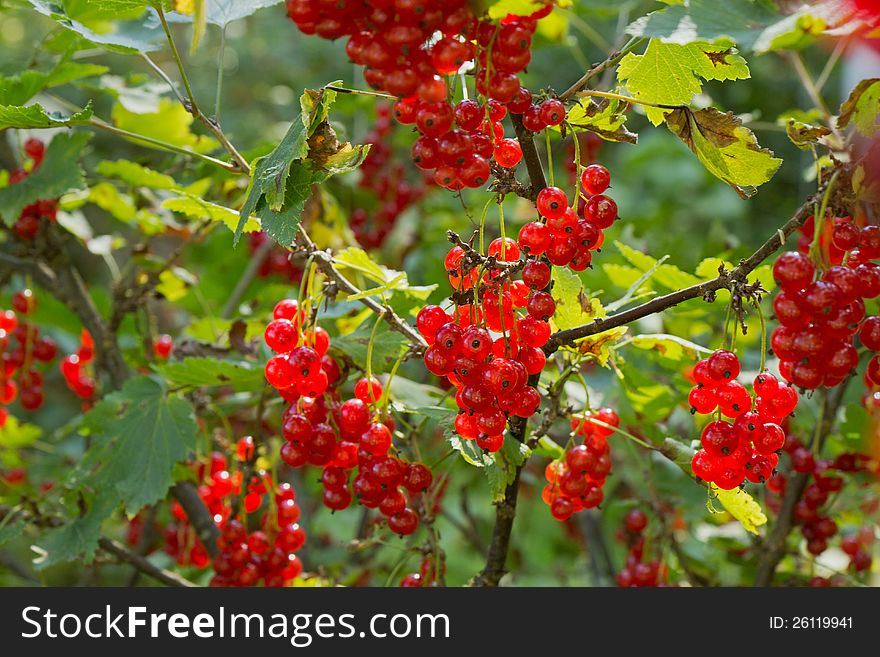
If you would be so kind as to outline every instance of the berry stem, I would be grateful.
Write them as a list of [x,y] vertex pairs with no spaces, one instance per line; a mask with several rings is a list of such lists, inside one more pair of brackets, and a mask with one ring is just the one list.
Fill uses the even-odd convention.
[[548,173],[549,183],[551,186],[555,186],[555,179],[553,163],[550,130],[544,130],[545,138],[545,145],[548,167]]

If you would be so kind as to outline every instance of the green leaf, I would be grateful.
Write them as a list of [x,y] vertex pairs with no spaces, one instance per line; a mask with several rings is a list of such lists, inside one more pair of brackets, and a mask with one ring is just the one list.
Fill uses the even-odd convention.
[[551,320],[558,330],[567,330],[591,322],[597,317],[605,317],[607,314],[598,299],[588,297],[584,290],[582,281],[577,274],[564,267],[554,267],[551,276],[553,283],[552,294],[556,303],[556,311]]
[[[617,72],[618,78],[625,83],[626,89],[636,99],[650,103],[675,106],[690,106],[693,96],[702,91],[702,80],[732,80],[750,78],[750,73],[746,61],[731,49],[706,43],[691,43],[686,45],[670,44],[652,39],[643,55],[628,53],[620,62]],[[646,107],[645,111],[648,118],[655,126],[660,124],[670,109]]]
[[787,47],[801,47],[808,44],[829,25],[845,24],[845,29],[853,30],[859,28],[861,21],[845,15],[846,7],[842,3],[827,0],[803,5],[791,14],[783,16],[770,3],[752,0],[690,0],[651,13],[633,22],[625,31],[634,36],[654,37],[670,43],[686,44],[698,41],[737,43],[740,47],[758,52]]
[[476,441],[464,439],[451,428],[446,431],[446,438],[453,449],[459,452],[463,459],[469,464],[480,468],[484,468],[494,464],[494,460],[490,456],[486,454],[476,445]]
[[700,279],[709,280],[716,278],[719,275],[719,271],[722,267],[729,272],[733,267],[732,263],[716,257],[709,257],[701,261],[696,268],[695,273]]
[[365,251],[358,247],[350,247],[341,251],[334,256],[334,265],[350,277],[365,278],[370,286],[359,294],[348,295],[344,300],[351,301],[372,296],[381,296],[396,292],[402,292],[412,298],[425,301],[438,285],[422,286],[410,286],[406,272],[394,270],[380,265]]
[[88,472],[86,483],[99,492],[98,498],[109,497],[117,502],[121,501],[128,513],[132,514],[164,497],[173,483],[172,470],[175,464],[186,459],[194,448],[197,429],[194,410],[191,403],[179,395],[169,394],[164,385],[152,378],[142,376],[128,380],[121,390],[110,394],[97,404],[84,418],[81,432],[92,435],[93,445],[83,458],[83,471]]
[[7,105],[23,105],[41,91],[45,89],[62,85],[80,79],[103,74],[110,69],[102,65],[70,62],[61,62],[52,71],[44,72],[33,70],[27,70],[10,77],[0,76],[0,104]]
[[31,129],[41,129],[55,127],[67,127],[88,124],[93,113],[90,105],[80,111],[70,115],[65,115],[55,111],[50,112],[38,103],[27,106],[0,105],[0,130],[8,128]]
[[666,118],[667,125],[697,156],[708,171],[731,186],[744,199],[756,193],[756,187],[770,180],[783,161],[774,157],[773,151],[760,147],[752,131],[742,125],[742,120],[731,113],[724,113],[712,107],[695,111],[684,108],[672,111]]
[[59,197],[67,192],[84,188],[85,184],[83,173],[79,166],[78,161],[90,137],[87,133],[56,134],[47,148],[44,159],[40,167],[19,183],[0,189],[0,215],[7,226],[14,225],[24,207],[42,199]]
[[13,520],[0,527],[0,547],[4,546],[8,542],[21,536],[26,527],[26,523],[22,520]]
[[245,362],[233,362],[204,357],[190,357],[179,361],[170,362],[156,366],[156,370],[171,386],[191,389],[214,386],[229,386],[238,391],[261,391],[265,384],[264,370]]
[[235,233],[234,243],[238,242],[247,219],[254,214],[260,219],[263,229],[274,241],[287,248],[293,244],[305,204],[311,194],[311,184],[322,182],[331,175],[351,170],[360,165],[368,151],[368,147],[339,142],[328,122],[329,108],[335,99],[336,92],[326,89],[305,91],[300,99],[300,112],[277,147],[269,155],[255,161],[246,199],[239,216],[239,223]]
[[192,276],[187,272],[178,267],[174,267],[163,270],[159,275],[159,282],[156,286],[156,292],[170,302],[173,303],[182,299],[188,294],[189,288],[193,281]]
[[[372,354],[372,366],[377,371],[388,371],[400,355],[406,343],[405,337],[395,331],[379,329],[375,336]],[[359,367],[366,369],[368,347],[373,326],[363,326],[351,334],[334,337],[332,344],[334,348],[352,359]]]
[[211,23],[223,27],[231,22],[242,19],[251,15],[260,9],[276,5],[282,2],[282,0],[206,0],[207,8],[207,20]]
[[672,289],[679,289],[700,283],[700,279],[672,265],[660,264],[658,260],[619,241],[614,241],[615,246],[628,261],[635,267],[644,272],[654,271],[652,278],[665,287]]
[[621,383],[627,398],[634,410],[650,421],[659,421],[667,417],[678,400],[678,395],[667,386],[657,381],[656,378],[629,364],[622,364],[621,369],[623,375]]
[[[161,49],[166,41],[164,32],[156,12],[151,7],[138,19],[117,21],[102,24],[110,29],[98,33],[81,22],[70,17],[61,5],[44,0],[28,0],[36,11],[54,20],[63,27],[78,34],[87,41],[111,51],[129,54],[137,54],[143,52],[150,52]],[[128,10],[132,8],[131,3],[126,3]],[[173,21],[175,17],[169,16],[169,21]]]
[[528,446],[508,436],[505,440],[500,450],[492,454],[493,463],[486,467],[485,471],[489,481],[493,503],[503,500],[507,486],[514,482],[517,470],[528,458],[531,452]]
[[634,346],[642,349],[654,351],[664,358],[678,362],[688,359],[693,360],[698,358],[700,354],[709,354],[711,350],[680,337],[667,334],[641,334],[632,337],[631,342]]
[[[239,213],[231,209],[207,201],[197,196],[188,194],[184,196],[164,200],[161,206],[176,212],[180,213],[192,219],[205,219],[222,222],[228,227],[230,231],[235,231],[239,218]],[[261,229],[259,221],[251,217],[242,230],[246,233],[256,232]]]
[[[177,146],[188,148],[199,153],[206,153],[217,147],[217,142],[210,137],[194,134],[191,129],[194,118],[182,105],[167,98],[161,98],[159,102],[159,109],[155,112],[136,113],[127,109],[120,103],[116,103],[112,110],[112,119],[115,126],[124,130],[155,139]],[[143,143],[133,139],[137,143]]]
[[17,449],[29,446],[42,435],[42,429],[35,425],[21,422],[11,414],[6,420],[2,428],[0,428],[0,448]]
[[626,118],[625,111],[628,105],[616,99],[581,97],[575,105],[568,111],[566,122],[574,129],[588,130],[609,141],[636,143],[638,139],[637,135],[627,130],[624,125]]
[[872,78],[860,81],[852,91],[846,101],[841,105],[837,125],[840,130],[845,129],[852,120],[857,131],[867,137],[873,136],[877,130],[877,118],[880,113],[880,78]]
[[193,32],[190,49],[190,53],[195,53],[202,38],[206,30],[207,22],[207,0],[193,0]]
[[179,187],[173,178],[145,167],[137,163],[126,160],[106,161],[99,162],[96,170],[99,175],[119,180],[134,187],[144,187],[154,189],[174,189]]
[[70,561],[83,557],[87,562],[93,558],[101,532],[102,523],[115,511],[120,501],[111,495],[103,495],[97,494],[94,498],[87,513],[60,527],[47,531],[39,542],[39,548],[47,554],[34,560],[35,569],[41,570],[58,563]]

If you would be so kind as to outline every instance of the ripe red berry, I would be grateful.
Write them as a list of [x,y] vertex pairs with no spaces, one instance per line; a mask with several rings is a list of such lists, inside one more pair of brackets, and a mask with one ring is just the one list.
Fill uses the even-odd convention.
[[583,169],[581,176],[581,183],[585,191],[589,194],[594,195],[604,193],[610,184],[610,173],[605,167],[599,164],[592,164]]

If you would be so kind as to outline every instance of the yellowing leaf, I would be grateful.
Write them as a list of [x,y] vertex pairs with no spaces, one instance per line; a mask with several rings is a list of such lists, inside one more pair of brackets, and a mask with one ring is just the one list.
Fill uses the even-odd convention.
[[755,535],[759,534],[758,528],[767,523],[767,518],[758,502],[749,494],[738,488],[729,491],[720,489],[711,483],[711,490],[718,500],[731,515],[740,522],[747,531]]
[[598,299],[588,297],[583,288],[583,284],[578,275],[567,268],[555,267],[552,273],[553,288],[552,293],[557,305],[555,314],[551,320],[558,330],[566,330],[592,321],[597,317],[605,317],[607,314]]
[[730,185],[744,199],[756,193],[756,187],[770,180],[782,163],[770,150],[760,147],[753,133],[742,125],[742,120],[731,113],[724,113],[712,107],[696,111],[681,107],[671,112],[666,118],[668,128],[685,143],[712,174]]
[[577,343],[577,351],[584,355],[592,356],[601,366],[607,366],[611,353],[610,348],[620,340],[628,331],[627,327],[623,326],[621,327],[616,327],[598,334],[584,338]]
[[173,268],[160,272],[159,279],[160,283],[156,287],[156,291],[163,295],[168,301],[173,302],[180,300],[188,294],[188,285],[178,273]]
[[[625,85],[630,94],[639,100],[664,105],[689,106],[694,96],[702,91],[702,80],[733,80],[750,78],[750,73],[745,60],[731,49],[724,46],[698,42],[684,45],[665,43],[653,38],[642,56],[629,52],[620,62],[617,73],[620,80],[626,80]],[[659,125],[670,110],[661,108],[646,107],[646,116],[655,125]]]
[[636,143],[638,136],[627,130],[624,124],[626,118],[624,113],[629,105],[616,99],[582,97],[567,113],[567,122],[572,128],[588,130],[609,141]]
[[845,129],[852,120],[857,131],[865,136],[871,136],[877,131],[877,117],[880,112],[880,78],[864,79],[858,83],[840,109],[840,113],[837,124],[839,129]]

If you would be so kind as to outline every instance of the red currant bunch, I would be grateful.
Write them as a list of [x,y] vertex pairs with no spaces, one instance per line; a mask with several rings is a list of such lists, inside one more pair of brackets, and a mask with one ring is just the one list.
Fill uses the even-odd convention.
[[266,367],[266,377],[290,405],[283,415],[281,431],[285,441],[280,450],[281,459],[290,467],[298,468],[308,464],[322,467],[323,501],[325,506],[334,511],[346,509],[356,496],[362,507],[379,509],[393,532],[402,535],[412,534],[419,525],[419,516],[411,502],[430,486],[434,477],[428,467],[420,463],[409,463],[394,455],[393,445],[394,419],[380,410],[380,403],[384,398],[382,384],[372,376],[359,379],[354,386],[354,397],[343,402],[336,388],[342,381],[339,366],[327,352],[330,345],[329,335],[320,327],[301,327],[305,319],[294,300],[284,300],[275,306],[274,319],[265,330],[266,345],[278,354],[270,359]]
[[549,263],[556,266],[567,266],[574,271],[580,272],[591,266],[592,252],[600,248],[604,241],[604,230],[610,227],[617,217],[617,207],[613,200],[601,193],[610,185],[610,174],[604,166],[594,163],[582,171],[582,187],[590,197],[580,195],[580,217],[569,205],[567,195],[559,187],[548,187],[541,190],[536,198],[537,210],[543,220],[525,224],[519,232],[519,244],[523,251],[532,256],[544,256]]
[[601,408],[594,412],[589,410],[571,419],[572,434],[581,438],[583,442],[568,449],[562,459],[550,462],[545,469],[545,477],[548,483],[544,488],[542,494],[543,501],[550,506],[551,516],[560,521],[565,521],[574,513],[600,505],[604,498],[603,486],[612,466],[609,445],[607,439],[619,425],[619,417],[613,409]]
[[616,577],[616,583],[621,587],[657,587],[660,580],[661,563],[656,560],[644,561],[645,541],[644,534],[648,524],[648,516],[637,507],[629,511],[624,518],[624,530],[621,537],[625,540],[628,546],[628,552],[625,564]]
[[[785,252],[774,262],[773,273],[780,290],[773,302],[774,313],[780,325],[774,331],[771,338],[772,351],[780,360],[780,374],[801,389],[837,386],[856,369],[859,360],[854,341],[857,334],[865,347],[872,351],[880,351],[880,316],[865,316],[865,299],[872,299],[880,295],[880,267],[872,261],[880,256],[880,226],[857,227],[846,217],[826,222],[829,229],[820,233],[819,249],[823,254],[823,262],[833,263],[819,272],[807,253]],[[868,364],[867,377],[871,382],[880,381],[880,359],[875,358]]]
[[[550,3],[528,16],[508,15],[498,23],[477,17],[465,0],[442,3],[431,0],[381,4],[361,0],[332,4],[311,0],[287,0],[287,13],[303,33],[334,39],[347,36],[346,53],[351,61],[365,67],[364,78],[371,87],[400,98],[393,111],[400,124],[415,126],[420,134],[411,152],[418,167],[432,172],[435,183],[454,190],[485,185],[491,173],[491,159],[500,167],[515,167],[523,156],[518,141],[505,137],[502,121],[508,112],[522,115],[523,126],[535,132],[561,124],[567,115],[563,103],[553,97],[537,104],[517,76],[530,63],[532,38],[538,21],[553,11]],[[474,69],[475,91],[482,101],[465,98],[453,106],[447,79],[468,64]]]
[[[688,396],[693,412],[707,414],[718,411],[718,417],[704,427],[701,437],[702,448],[696,452],[692,460],[692,468],[695,475],[725,490],[730,490],[739,486],[747,479],[753,483],[764,483],[770,478],[778,462],[778,451],[784,446],[786,438],[782,423],[795,409],[798,399],[796,391],[768,372],[758,374],[753,383],[756,399],[754,412],[752,396],[744,386],[735,379],[740,374],[740,364],[736,354],[726,350],[718,350],[696,364],[692,375],[696,384]],[[722,420],[721,416],[731,418],[733,422]]]
[[[38,367],[52,361],[57,357],[58,349],[56,344],[49,336],[40,336],[40,329],[28,318],[36,308],[37,300],[31,289],[25,289],[16,293],[12,299],[12,310],[0,310],[0,353],[2,357],[3,368],[0,372],[0,407],[8,406],[17,400],[25,411],[34,411],[40,408],[44,403],[43,382],[43,373]],[[3,419],[5,423],[6,414],[4,409]]]

